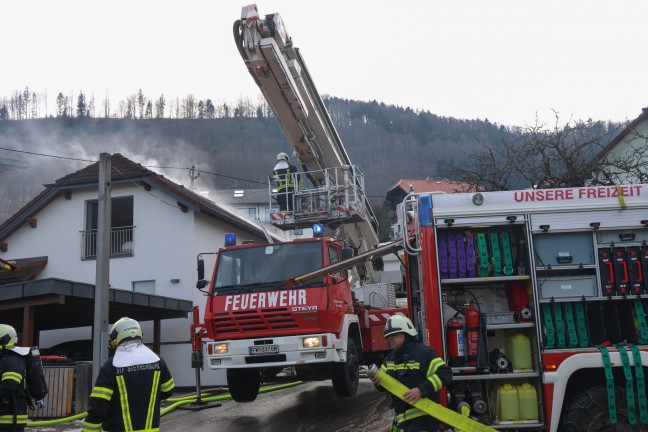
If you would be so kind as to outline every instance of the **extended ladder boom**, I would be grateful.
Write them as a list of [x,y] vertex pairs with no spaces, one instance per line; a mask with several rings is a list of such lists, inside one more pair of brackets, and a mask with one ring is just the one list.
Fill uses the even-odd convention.
[[260,18],[256,5],[243,6],[241,20],[235,22],[234,35],[238,49],[247,67],[286,133],[302,164],[310,171],[321,171],[327,168],[338,167],[352,164],[320,96],[315,87],[299,50],[294,46],[279,13],[267,15],[265,19]]
[[234,36],[237,47],[249,71],[278,119],[306,172],[299,177],[295,177],[291,183],[295,184],[293,212],[279,212],[270,215],[273,224],[283,229],[303,228],[319,222],[333,228],[343,227],[342,237],[360,252],[371,250],[378,245],[376,218],[366,199],[363,174],[352,164],[299,51],[294,45],[279,14],[270,14],[261,19],[256,5],[249,5],[242,8],[241,19],[234,23]]

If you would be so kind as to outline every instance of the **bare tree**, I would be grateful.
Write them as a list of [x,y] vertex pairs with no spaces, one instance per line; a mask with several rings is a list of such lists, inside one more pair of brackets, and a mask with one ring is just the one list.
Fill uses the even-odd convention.
[[137,97],[137,102],[139,109],[139,118],[142,119],[144,118],[144,110],[146,102],[146,99],[141,89],[140,88]]
[[108,95],[108,91],[106,90],[105,98],[104,99],[102,103],[102,107],[103,115],[104,118],[110,118],[110,100]]
[[186,98],[183,101],[182,108],[183,106],[183,117],[187,119],[192,119],[196,118],[197,110],[197,105],[195,96],[192,94],[188,94]]
[[152,113],[153,109],[152,106],[152,102],[149,100],[146,105],[145,116],[143,116],[147,119],[151,119],[152,117]]
[[164,94],[161,94],[161,95],[155,103],[155,117],[158,118],[163,118],[164,116],[164,111],[166,102],[165,99]]
[[64,98],[63,93],[59,92],[56,99],[57,112],[56,115],[58,117],[63,117],[64,115],[63,116],[65,109],[64,102]]
[[42,94],[42,98],[44,103],[45,112],[44,117],[45,115],[45,119],[48,115],[48,94],[47,89],[45,89]]
[[136,116],[137,96],[134,94],[128,97],[127,96],[126,105],[126,110],[125,117],[123,118],[133,119],[137,118]]
[[88,103],[88,117],[94,118],[95,116],[95,97],[94,92],[93,92],[90,99]]
[[511,129],[511,138],[495,144],[480,142],[481,150],[471,154],[464,152],[466,159],[459,164],[442,163],[442,170],[445,176],[467,184],[474,190],[478,188],[485,190],[506,190],[531,187],[545,188],[582,186],[592,181],[595,173],[607,169],[608,163],[598,158],[611,138],[619,132],[621,125],[591,121],[571,121],[561,126],[556,112],[555,123],[551,129],[537,121],[534,125]]

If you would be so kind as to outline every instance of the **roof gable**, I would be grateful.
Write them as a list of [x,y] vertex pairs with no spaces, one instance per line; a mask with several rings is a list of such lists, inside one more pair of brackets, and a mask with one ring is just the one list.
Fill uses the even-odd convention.
[[609,155],[611,151],[620,145],[624,143],[629,136],[635,132],[642,122],[648,121],[648,107],[644,107],[641,114],[626,126],[617,136],[613,138],[599,154],[599,158],[602,159]]
[[[145,177],[159,175],[154,172],[131,160],[118,153],[111,155],[111,181]],[[94,184],[98,182],[100,163],[96,162],[75,172],[69,174],[56,180],[54,186],[64,186]]]

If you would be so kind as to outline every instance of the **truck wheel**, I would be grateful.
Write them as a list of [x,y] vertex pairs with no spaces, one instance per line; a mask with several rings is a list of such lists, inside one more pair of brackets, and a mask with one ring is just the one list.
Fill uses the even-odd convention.
[[258,369],[227,369],[227,377],[228,387],[233,400],[237,402],[251,402],[255,400],[259,392],[260,384],[260,374]]
[[350,397],[356,394],[359,382],[359,361],[357,348],[354,340],[349,338],[347,346],[347,358],[345,363],[334,363],[332,370],[332,381],[335,394],[341,397]]
[[614,432],[635,432],[645,431],[645,425],[640,424],[639,414],[637,410],[637,424],[633,425],[628,423],[627,400],[625,396],[625,391],[621,388],[615,385],[615,398],[617,409],[617,423],[613,425],[610,421],[607,405],[607,391],[605,386],[597,386],[581,393],[575,396],[564,411],[562,423],[561,432]]

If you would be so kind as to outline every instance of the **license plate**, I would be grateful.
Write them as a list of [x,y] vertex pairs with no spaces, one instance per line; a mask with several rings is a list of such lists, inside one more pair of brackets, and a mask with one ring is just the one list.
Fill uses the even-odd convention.
[[249,349],[249,353],[252,355],[265,354],[274,353],[278,353],[279,351],[279,346],[277,345],[261,345],[259,346],[250,346]]

